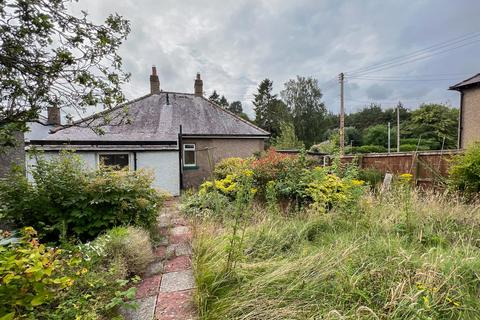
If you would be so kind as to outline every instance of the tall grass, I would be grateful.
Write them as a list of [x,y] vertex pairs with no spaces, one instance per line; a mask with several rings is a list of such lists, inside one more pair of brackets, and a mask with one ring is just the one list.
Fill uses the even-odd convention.
[[381,196],[367,195],[361,199],[354,210],[334,211],[324,214],[306,210],[295,216],[285,216],[273,213],[269,210],[255,209],[245,231],[242,258],[233,272],[225,273],[226,249],[230,229],[217,222],[205,220],[196,222],[194,244],[194,264],[197,286],[197,301],[202,319],[480,319],[480,210],[478,206],[462,204],[459,200],[440,194],[420,194],[403,190]]

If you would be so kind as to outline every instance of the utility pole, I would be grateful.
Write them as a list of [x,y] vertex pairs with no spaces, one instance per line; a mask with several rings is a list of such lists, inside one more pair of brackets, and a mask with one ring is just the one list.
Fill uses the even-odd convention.
[[391,124],[392,123],[388,122],[388,152],[390,155],[391,151]]
[[400,108],[401,104],[400,101],[397,105],[396,111],[397,111],[397,145],[397,152],[400,152]]
[[340,156],[344,156],[345,152],[344,123],[344,116],[345,118],[344,109],[344,74],[340,72],[339,76],[340,88],[340,121],[339,128]]

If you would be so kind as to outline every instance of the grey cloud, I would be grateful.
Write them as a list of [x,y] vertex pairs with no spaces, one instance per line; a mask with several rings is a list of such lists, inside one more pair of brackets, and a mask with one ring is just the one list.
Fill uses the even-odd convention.
[[[121,51],[127,71],[132,73],[131,82],[124,87],[128,98],[134,98],[148,92],[148,78],[151,64],[157,64],[163,88],[170,90],[192,92],[195,73],[201,71],[206,92],[216,90],[231,100],[242,100],[247,113],[253,115],[251,100],[258,82],[267,77],[273,81],[275,91],[280,91],[287,80],[299,74],[319,78],[327,107],[335,112],[338,108],[338,73],[350,71],[400,55],[477,30],[480,1],[464,0],[464,6],[448,0],[408,2],[389,0],[380,2],[376,0],[355,1],[277,0],[247,0],[243,1],[223,0],[101,0],[85,0],[72,5],[77,8],[87,9],[95,20],[104,19],[108,13],[116,11],[131,21],[132,32]],[[443,100],[458,104],[458,96],[446,89],[457,80],[425,83],[358,81],[350,79],[345,93],[349,99],[376,102],[393,99]],[[376,75],[402,76],[420,74],[479,73],[478,64],[480,45],[473,45],[441,55],[381,72]]]
[[389,98],[393,91],[391,88],[382,85],[376,84],[372,84],[374,85],[370,85],[366,90],[366,93],[369,98],[373,100],[385,100]]

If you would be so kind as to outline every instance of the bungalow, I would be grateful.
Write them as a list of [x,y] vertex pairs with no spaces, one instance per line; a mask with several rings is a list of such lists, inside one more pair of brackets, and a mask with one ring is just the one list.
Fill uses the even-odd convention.
[[450,87],[449,90],[455,90],[460,92],[460,104],[459,123],[458,148],[466,148],[471,143],[480,141],[480,73],[472,77]]
[[[222,159],[228,157],[247,157],[264,150],[264,142],[269,136],[268,132],[239,117],[203,97],[203,82],[198,73],[194,83],[194,93],[181,93],[161,90],[156,68],[152,66],[152,73],[150,77],[150,93],[113,109],[99,113],[70,125],[60,126],[60,114],[58,108],[49,108],[48,118],[51,129],[48,134],[40,135],[31,134],[26,140],[26,150],[42,150],[47,157],[54,156],[64,149],[74,149],[90,167],[96,167],[100,164],[117,166],[134,170],[142,168],[154,169],[154,185],[175,195],[179,194],[181,188],[196,187],[212,174],[212,166]],[[101,127],[103,135],[89,128],[103,117],[111,119],[109,124]],[[27,164],[34,164],[34,158],[27,155]]]

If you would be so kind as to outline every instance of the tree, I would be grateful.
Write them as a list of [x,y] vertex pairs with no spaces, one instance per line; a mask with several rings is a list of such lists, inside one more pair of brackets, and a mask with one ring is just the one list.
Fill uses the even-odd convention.
[[130,31],[129,22],[117,14],[109,16],[101,26],[91,23],[85,11],[78,17],[70,14],[67,9],[71,2],[67,0],[7,0],[0,3],[0,129],[0,136],[6,137],[11,136],[14,131],[26,131],[25,123],[37,119],[42,110],[50,106],[57,106],[81,116],[89,107],[99,105],[109,108],[124,101],[124,96],[121,91],[121,85],[128,80],[129,75],[122,70],[122,59],[116,52]]
[[215,89],[211,95],[210,95],[208,99],[212,102],[218,105],[220,105],[220,97],[218,93],[217,93]]
[[228,109],[229,105],[229,103],[225,96],[223,94],[220,99],[218,104],[223,108],[226,109]]
[[347,116],[345,120],[346,126],[353,126],[360,130],[363,130],[367,128],[378,124],[382,124],[386,123],[385,115],[380,105],[373,103],[369,106],[364,108],[356,113],[352,113]]
[[285,83],[285,88],[281,92],[281,96],[286,103],[289,111],[292,116],[295,129],[297,136],[307,144],[307,146],[311,146],[315,141],[320,140],[323,130],[320,124],[324,119],[326,114],[326,110],[325,106],[321,100],[322,94],[318,84],[318,80],[310,77],[306,78],[298,75],[296,79],[292,79]]
[[276,137],[280,134],[282,122],[287,122],[291,121],[286,104],[277,98],[277,95],[272,94],[273,86],[273,82],[267,78],[260,82],[255,95],[254,93],[254,100],[253,102],[255,114],[255,124],[271,133],[272,137]]
[[[379,125],[375,125],[371,126],[364,130],[363,139],[363,144],[366,145],[370,145],[387,146],[388,144],[388,129],[386,124],[377,124]],[[391,137],[394,137],[393,133]]]
[[280,150],[299,149],[304,147],[303,142],[298,139],[295,133],[295,129],[293,123],[289,122],[282,122],[280,125],[281,132],[279,136],[273,139],[273,146]]
[[[345,144],[347,145],[358,146],[362,145],[363,139],[362,134],[359,130],[354,127],[345,127]],[[330,129],[326,130],[323,136],[323,141],[330,140],[335,136],[339,136],[339,128],[333,128],[335,129]]]
[[243,109],[242,104],[240,101],[234,101],[229,105],[228,110],[231,112],[239,115],[243,113]]
[[458,109],[439,104],[423,104],[420,108],[412,112],[410,121],[406,126],[406,130],[413,136],[436,141],[441,146],[445,137],[445,148],[456,148],[457,144],[458,124]]

